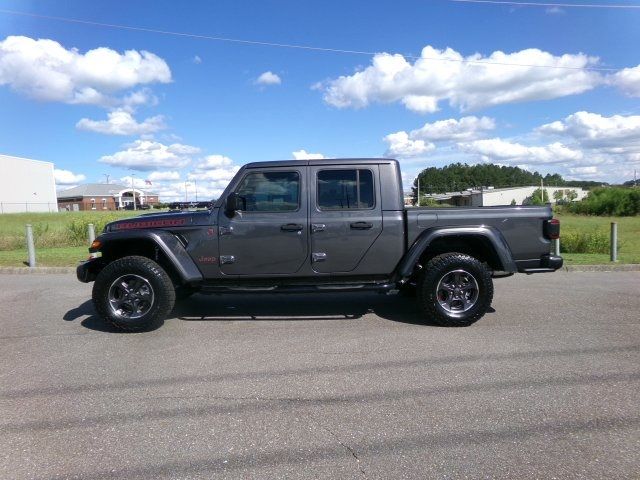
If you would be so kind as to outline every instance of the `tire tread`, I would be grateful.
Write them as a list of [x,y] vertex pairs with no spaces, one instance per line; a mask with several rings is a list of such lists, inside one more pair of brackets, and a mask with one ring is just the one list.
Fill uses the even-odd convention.
[[[471,325],[482,317],[490,306],[493,298],[493,283],[490,270],[485,265],[475,258],[463,253],[452,252],[439,255],[433,258],[428,262],[418,283],[418,304],[425,318],[441,326],[450,327],[462,327]],[[459,317],[453,317],[441,311],[437,305],[435,287],[443,274],[457,268],[469,268],[476,271],[480,292],[478,303],[470,310],[468,315],[463,315]]]
[[[118,329],[131,332],[152,329],[160,325],[172,310],[175,304],[175,289],[169,276],[158,263],[146,257],[140,256],[126,256],[109,263],[100,273],[94,283],[92,294],[94,306],[100,317]],[[159,283],[154,287],[157,304],[152,307],[152,312],[139,319],[128,321],[124,321],[114,317],[108,306],[106,299],[113,277],[127,273],[134,273],[146,275],[149,281]]]

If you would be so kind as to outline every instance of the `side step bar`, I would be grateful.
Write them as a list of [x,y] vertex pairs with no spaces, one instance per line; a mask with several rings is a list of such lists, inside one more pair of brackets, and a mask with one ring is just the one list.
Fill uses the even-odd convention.
[[220,285],[203,285],[198,293],[207,294],[258,293],[310,293],[327,292],[331,293],[340,292],[372,291],[376,292],[385,293],[397,288],[395,284],[389,283],[381,283],[379,284],[335,284],[313,285],[276,285],[264,286]]

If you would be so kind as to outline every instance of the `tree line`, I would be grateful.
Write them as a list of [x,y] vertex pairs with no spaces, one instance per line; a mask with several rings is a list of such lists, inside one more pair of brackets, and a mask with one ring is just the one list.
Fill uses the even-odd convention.
[[414,197],[417,193],[418,180],[420,184],[420,194],[440,193],[462,191],[470,188],[477,189],[490,186],[497,188],[538,185],[543,181],[545,186],[581,187],[587,189],[607,185],[606,183],[589,181],[567,181],[558,174],[549,174],[543,175],[538,172],[531,172],[518,167],[489,164],[470,165],[459,163],[455,163],[442,167],[429,167],[420,172],[412,187]]

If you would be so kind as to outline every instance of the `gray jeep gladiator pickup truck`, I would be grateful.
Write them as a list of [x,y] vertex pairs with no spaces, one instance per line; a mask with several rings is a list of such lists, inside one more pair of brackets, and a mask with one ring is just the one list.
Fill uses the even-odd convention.
[[420,311],[426,320],[445,326],[467,326],[482,317],[492,303],[494,278],[519,273],[553,272],[562,266],[563,258],[549,254],[551,240],[559,237],[559,222],[552,218],[551,207],[519,206],[464,208],[404,208],[399,163],[391,159],[327,159],[319,160],[260,162],[243,165],[219,199],[207,210],[149,214],[109,223],[88,250],[95,256],[77,267],[78,280],[94,283],[92,295],[95,308],[104,319],[125,330],[140,330],[159,325],[173,309],[175,301],[196,293],[380,291],[415,291]]

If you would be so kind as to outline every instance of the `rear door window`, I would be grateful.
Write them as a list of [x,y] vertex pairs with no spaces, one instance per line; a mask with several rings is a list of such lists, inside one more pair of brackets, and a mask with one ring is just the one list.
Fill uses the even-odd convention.
[[337,169],[333,170],[322,170],[317,173],[317,199],[318,207],[323,210],[364,209],[370,209],[374,207],[375,203],[373,176],[372,171],[365,169]]

